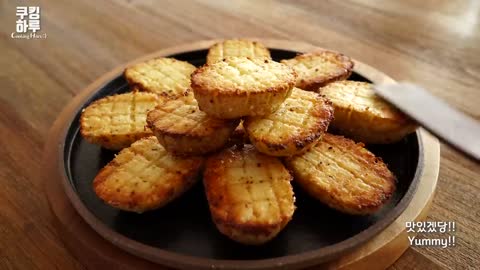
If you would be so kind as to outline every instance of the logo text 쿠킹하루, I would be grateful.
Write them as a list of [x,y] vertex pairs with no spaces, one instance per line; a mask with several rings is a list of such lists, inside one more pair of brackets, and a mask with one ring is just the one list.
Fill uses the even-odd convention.
[[39,6],[18,6],[16,9],[16,16],[17,18],[16,23],[16,27],[15,32],[11,32],[11,38],[16,39],[44,39],[47,37],[47,33],[38,33],[41,29],[41,15]]

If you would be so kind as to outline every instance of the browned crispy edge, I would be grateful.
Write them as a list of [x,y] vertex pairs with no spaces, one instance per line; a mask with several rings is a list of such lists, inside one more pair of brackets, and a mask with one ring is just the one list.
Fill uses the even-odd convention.
[[[223,218],[222,211],[219,206],[224,198],[224,194],[218,194],[218,189],[215,183],[215,179],[223,177],[224,173],[225,165],[223,161],[233,157],[229,151],[231,150],[238,155],[238,151],[241,151],[242,146],[237,145],[209,157],[206,162],[203,178],[203,181],[212,218],[216,224],[229,229],[234,229],[246,233],[257,235],[269,236],[274,231],[286,225],[291,220],[292,216],[282,216],[280,222],[273,224],[268,224],[256,222],[238,222],[234,219],[228,218]],[[293,178],[290,173],[291,181]],[[245,146],[249,148],[253,146]]]
[[[130,145],[130,144],[139,139],[144,138],[153,134],[146,126],[143,133],[136,135],[138,136],[124,135],[129,139],[130,143],[127,145],[119,145],[115,143],[112,143],[110,137],[115,137],[118,135],[107,135],[97,136],[93,139],[87,135],[84,129],[85,120],[84,117],[84,113],[87,108],[91,106],[106,102],[116,96],[119,95],[126,94],[124,93],[120,94],[116,94],[104,97],[94,101],[87,106],[83,109],[79,120],[80,124],[80,133],[82,137],[90,143],[94,144],[98,144],[107,149],[112,150],[119,150]],[[158,95],[156,98],[158,99]]]
[[[333,101],[334,111],[337,116],[330,125],[332,130],[341,134],[345,135],[354,140],[372,144],[387,144],[394,143],[399,141],[409,134],[413,132],[418,128],[418,124],[412,119],[396,108],[390,105],[388,112],[384,112],[385,116],[379,116],[376,114],[369,113],[369,107],[363,110],[354,109],[352,106],[341,106],[334,102]],[[363,119],[365,114],[375,122],[382,123],[382,126],[389,126],[387,130],[383,128],[379,131],[375,125],[368,126],[369,132],[366,131],[366,126],[362,125],[360,121],[353,121],[344,126],[339,120],[339,115],[349,115],[351,119]],[[336,82],[335,84],[347,87],[353,83],[363,85],[370,88],[372,85],[371,83],[356,81],[345,81],[341,82]],[[320,94],[324,93],[323,87],[317,90]]]
[[[183,193],[187,191],[195,183],[198,178],[204,163],[200,157],[197,157],[198,161],[199,161],[196,165],[197,168],[193,168],[190,173],[181,178],[182,182],[183,189],[179,190],[171,189],[164,194],[161,194],[165,197],[162,203],[155,206],[151,208],[139,208],[139,202],[138,198],[131,201],[126,207],[123,202],[116,201],[108,198],[98,191],[97,187],[105,181],[118,167],[123,165],[116,162],[115,158],[111,161],[104,167],[103,167],[95,177],[93,181],[93,188],[97,196],[110,206],[126,211],[131,211],[140,213],[142,212],[159,208],[167,204],[174,199],[178,197]],[[139,140],[148,140],[152,137],[146,137]],[[127,151],[128,148],[126,148],[119,152],[120,155],[123,151]]]
[[311,79],[301,79],[299,84],[295,85],[299,88],[309,91],[316,91],[320,88],[332,82],[337,81],[344,80],[348,78],[353,73],[354,63],[351,58],[343,54],[333,51],[325,50],[321,50],[313,52],[299,55],[294,58],[298,58],[296,59],[320,55],[326,53],[334,55],[343,65],[343,70],[339,70],[337,73],[329,74],[329,76],[321,76]]
[[[389,144],[397,142],[401,140],[408,135],[414,132],[418,128],[418,124],[402,113],[402,114],[396,114],[391,118],[383,118],[376,115],[372,117],[375,122],[380,122],[384,125],[388,125],[391,129],[378,131],[375,126],[370,126],[370,130],[368,132],[360,128],[358,124],[340,125],[338,121],[332,120],[331,129],[336,132],[347,136],[355,140],[371,144]],[[351,117],[362,118],[365,111],[359,111],[344,107],[335,106],[335,113],[351,114]],[[363,130],[362,133],[358,130]]]
[[[290,145],[294,145],[297,151],[301,151],[295,154],[298,154],[304,151],[308,150],[309,146],[311,147],[317,141],[318,141],[327,130],[330,123],[334,117],[334,112],[333,107],[331,101],[324,96],[319,96],[323,101],[316,104],[317,105],[316,109],[317,115],[320,115],[321,120],[312,129],[308,130],[302,130],[302,133],[297,136],[290,136],[284,140],[280,143],[273,143],[268,140],[264,139],[259,139],[249,136],[249,138],[255,146],[260,143],[264,145],[273,154],[276,152],[287,150]],[[246,117],[244,126],[248,134],[248,129],[250,122],[253,118]]]
[[[388,121],[392,125],[398,125],[402,126],[407,125],[415,125],[416,123],[409,117],[398,109],[392,105],[385,101],[388,106],[389,111],[387,115],[382,117],[375,115],[373,116],[376,118],[384,121]],[[366,88],[372,89],[373,85],[372,83],[357,81],[347,80],[349,81],[337,82],[336,81],[335,85],[340,85],[344,87],[351,87],[350,83],[356,86],[362,85]],[[346,107],[333,103],[335,110],[342,110],[346,114],[350,112],[354,112],[358,114],[368,113],[369,108],[368,107],[364,110],[353,110],[350,104]],[[321,89],[317,92],[323,95],[325,87]]]
[[[347,150],[350,150],[358,156],[360,156],[366,161],[368,166],[378,175],[382,178],[386,180],[389,184],[390,189],[386,190],[382,190],[382,194],[379,194],[379,200],[364,200],[356,202],[362,207],[362,212],[367,210],[372,211],[368,213],[374,212],[380,208],[384,203],[388,201],[393,194],[396,188],[396,178],[393,173],[389,170],[387,166],[383,161],[381,157],[377,157],[372,153],[366,149],[364,143],[356,143],[352,140],[338,135],[327,134],[323,139],[327,141],[332,141],[332,144],[344,146]],[[362,151],[363,149],[368,151]]]
[[[383,161],[381,157],[377,157],[372,153],[365,148],[363,143],[356,143],[352,140],[342,136],[325,133],[322,140],[331,144],[339,147],[343,146],[348,151],[357,156],[360,156],[367,164],[367,166],[379,176],[384,179],[389,183],[389,189],[380,191],[375,198],[359,200],[360,201],[351,201],[345,205],[347,207],[338,207],[337,202],[329,203],[331,202],[326,203],[333,208],[351,214],[360,214],[362,215],[371,214],[379,210],[392,196],[395,191],[397,179],[393,173],[389,170],[387,166]],[[290,165],[289,160],[296,158],[294,157],[285,158],[286,162],[285,162],[290,171],[295,174],[295,170]],[[313,197],[317,197],[314,191],[307,189],[305,189],[307,193],[310,193]],[[363,148],[368,151],[362,151]],[[299,181],[300,184],[303,181]]]
[[[187,137],[193,139],[198,139],[212,136],[216,136],[218,129],[228,129],[233,132],[235,128],[239,125],[241,119],[220,119],[216,118],[214,119],[219,121],[218,126],[215,126],[215,130],[210,134],[207,134],[199,132],[190,132],[174,131],[163,129],[158,128],[155,124],[156,120],[152,119],[152,115],[156,109],[164,105],[158,105],[155,109],[148,112],[147,117],[146,124],[147,122],[147,127],[151,129],[155,133],[164,134],[162,135],[167,135],[173,138]],[[170,101],[166,101],[165,104],[169,102]]]
[[157,129],[153,130],[154,135],[157,137],[159,141],[168,151],[180,156],[201,155],[214,152],[222,148],[229,143],[229,139],[234,130],[235,127],[239,120],[234,120],[226,126],[216,129],[212,134],[200,134],[178,133],[165,131]]
[[[239,119],[226,120],[222,119],[214,119],[218,121],[211,132],[200,132],[178,131],[174,131],[166,129],[158,128],[156,124],[156,120],[153,116],[156,110],[152,110],[147,115],[147,127],[149,127],[162,145],[170,152],[172,152],[177,155],[199,155],[206,154],[217,151],[226,145],[229,141],[230,137],[241,120]],[[165,103],[157,106],[156,109],[161,107],[172,101],[166,101]],[[167,143],[174,141],[176,143]]]

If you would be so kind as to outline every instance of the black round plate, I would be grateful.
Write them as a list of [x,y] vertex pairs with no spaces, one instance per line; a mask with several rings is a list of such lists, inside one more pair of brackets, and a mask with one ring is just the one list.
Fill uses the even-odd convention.
[[[383,209],[374,215],[364,216],[352,216],[340,213],[327,207],[306,195],[299,187],[294,184],[297,209],[292,220],[277,237],[265,245],[253,247],[235,243],[218,232],[210,217],[208,206],[201,181],[191,190],[172,203],[161,209],[149,213],[139,214],[124,212],[104,204],[95,194],[92,187],[92,181],[101,168],[111,161],[115,153],[87,142],[78,134],[80,110],[68,130],[64,151],[66,172],[72,186],[89,211],[108,228],[130,239],[153,247],[180,254],[211,259],[228,260],[249,260],[268,259],[297,254],[329,247],[353,239],[364,230],[375,228],[368,238],[382,230],[396,218],[405,208],[409,199],[405,194],[412,193],[416,187],[416,171],[420,169],[419,162],[422,154],[420,142],[417,134],[412,134],[399,143],[388,145],[369,145],[368,149],[384,160],[398,179],[398,186],[392,199]],[[116,79],[109,82],[99,89],[96,93],[84,106],[95,100],[105,96],[128,91],[128,84],[120,74]],[[201,50],[172,55],[177,59],[187,61],[197,66],[205,64],[207,50]],[[294,57],[296,52],[272,49],[272,59],[279,60]],[[354,73],[350,80],[369,81],[365,78]]]

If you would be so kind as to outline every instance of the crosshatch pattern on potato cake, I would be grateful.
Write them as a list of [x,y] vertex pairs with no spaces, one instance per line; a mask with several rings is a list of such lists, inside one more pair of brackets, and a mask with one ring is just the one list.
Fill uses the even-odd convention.
[[293,191],[290,182],[292,177],[280,161],[276,158],[259,153],[252,145],[231,147],[208,159],[204,175],[204,184],[211,211],[212,217],[220,231],[236,241],[247,244],[260,244],[269,240],[277,234],[291,219],[295,208]]
[[282,60],[281,62],[290,66],[296,71],[297,75],[296,87],[306,90],[313,91],[317,91],[319,87],[324,86],[332,82],[347,79],[351,74],[355,63],[347,56],[336,52],[326,50],[316,51],[316,52],[301,54],[291,59]]
[[318,144],[303,154],[287,158],[286,162],[288,167],[293,170],[296,181],[310,194],[317,199],[333,208],[346,213],[364,215],[376,212],[385,204],[395,191],[396,183],[396,178],[383,161],[366,149],[362,143],[357,143],[342,136],[333,135],[326,133]]
[[182,96],[190,87],[190,74],[197,68],[190,63],[183,61],[177,60],[173,58],[156,58],[143,63],[137,64],[126,69],[124,74],[131,87],[137,90],[155,93],[165,97],[176,98]]
[[162,145],[170,151],[180,154],[205,154],[219,149],[226,144],[230,136],[239,123],[239,119],[229,120],[225,120],[216,118],[209,116],[198,108],[198,104],[192,93],[175,100],[167,100],[148,113],[147,120],[148,125],[157,137]]
[[244,57],[265,59],[271,59],[269,50],[262,44],[258,42],[254,41],[238,39],[232,40],[226,40],[215,44],[211,46],[208,52],[207,59],[207,63],[210,64],[220,61],[228,57]]
[[159,103],[156,94],[132,92],[128,93],[105,97],[94,102],[83,110],[80,120],[82,136],[91,143],[97,143],[108,149],[118,150],[128,146],[135,141],[141,138],[153,134],[150,130],[145,128],[147,113]]
[[244,125],[251,141],[260,152],[275,156],[289,156],[301,153],[318,141],[327,129],[329,124],[333,117],[333,108],[328,100],[316,93],[294,88],[291,95],[284,101],[278,110],[271,114],[263,117],[250,117],[246,118]]
[[93,185],[95,191],[98,196],[108,204],[123,210],[137,212],[141,213],[148,210],[152,210],[163,206],[180,195],[192,186],[198,179],[198,175],[203,161],[203,157],[176,157],[166,151],[164,147],[159,144],[156,137],[152,136],[142,139],[134,143],[128,148],[123,149],[109,164],[103,168],[95,178]]
[[280,105],[290,94],[295,82],[296,74],[290,67],[271,60],[254,59],[235,57],[229,57],[219,62],[205,65],[195,71],[192,75],[192,88],[201,110],[214,117],[227,119],[238,118],[245,116],[266,115],[276,110]]
[[339,81],[327,85],[319,89],[319,92],[331,100],[334,107],[334,118],[331,126],[343,134],[357,141],[374,144],[385,144],[399,141],[407,135],[415,131],[417,124],[404,114],[375,94],[370,83],[353,81]]
[[[291,237],[292,230],[295,231],[296,229],[295,224],[291,230],[287,228],[287,232],[282,236],[276,237],[277,233],[279,233],[282,229],[284,225],[282,222],[274,226],[275,228],[274,230],[272,226],[269,230],[263,231],[267,233],[261,237],[253,236],[247,232],[246,233],[241,231],[237,230],[239,228],[231,228],[230,224],[219,224],[213,220],[217,224],[215,224],[220,232],[219,237],[223,234],[229,237],[235,241],[247,244],[257,244],[261,243],[266,247],[273,247],[266,242],[273,240],[275,244],[282,243],[282,242]],[[224,146],[217,149],[221,151],[222,148],[229,147],[233,145],[236,147],[241,147],[245,145],[249,140],[243,136],[238,136],[238,134],[234,134],[240,138],[232,138],[231,135],[227,135],[228,139],[228,143]],[[175,55],[176,58],[183,60],[188,60],[198,65],[206,60],[204,59],[195,59],[191,60],[185,55],[191,56],[195,55],[196,56],[204,55],[201,57],[205,57],[206,52],[201,53],[197,52],[191,52],[184,54]],[[239,102],[238,104],[234,102],[226,102],[228,101],[218,99],[213,101],[222,101],[215,105],[225,105],[225,107],[230,107],[234,109],[236,105],[240,104],[239,107],[244,107],[241,109],[249,110],[258,109],[254,106],[255,107],[245,106],[249,104]],[[317,208],[321,211],[325,211],[324,207],[323,207],[321,202],[309,200],[311,206],[307,207],[303,204],[304,211],[310,212],[313,211],[315,212]],[[272,54],[275,60],[280,61],[279,55],[288,55],[288,57],[294,56],[294,53],[286,54],[278,50],[274,50]],[[276,110],[271,108],[275,105],[268,103],[261,103],[263,104],[258,104],[260,109],[266,110],[270,110],[274,111]],[[179,125],[184,119],[180,119],[175,116],[175,119],[168,123],[174,126]],[[170,206],[167,206],[152,213],[151,215],[159,213],[165,213],[165,211],[169,212],[171,210],[168,210]],[[188,202],[190,199],[191,201],[193,194],[182,196],[187,198],[180,199],[183,201],[187,200]],[[177,146],[179,141],[177,136],[176,138],[171,138],[172,145],[177,144]],[[366,220],[376,220],[376,214],[379,212],[375,212],[375,214],[370,217],[366,218]],[[165,145],[166,151],[175,154],[175,151],[167,148],[168,144],[163,142]],[[193,143],[190,141],[184,144],[188,149],[188,147],[192,148]],[[398,201],[398,198],[396,198],[395,202],[386,209],[385,211],[387,211],[393,207]],[[181,96],[174,97],[177,99],[182,99],[183,95],[188,94],[188,92],[183,92]],[[303,201],[304,197],[309,197],[303,192],[298,192],[300,193]],[[200,187],[197,187],[195,192],[206,191]],[[320,226],[316,226],[323,229],[320,230],[325,230],[325,232],[328,232],[328,228]],[[140,211],[146,211],[156,209],[154,208],[145,208]],[[210,245],[215,243],[210,243],[207,238],[205,245]],[[219,90],[214,88],[214,94],[218,94]],[[306,219],[299,217],[298,222],[303,222],[301,221]],[[287,103],[288,99],[286,101],[280,102],[280,106],[285,103]],[[329,215],[335,215],[333,210],[331,210]],[[209,146],[213,144],[217,140],[208,143]],[[202,97],[195,95],[194,100]],[[243,133],[245,132],[240,132],[241,128],[238,128],[237,133]],[[359,78],[358,74],[354,74],[354,78]],[[141,215],[145,218],[151,214]],[[311,92],[307,92],[311,94],[318,95],[317,93]],[[185,137],[189,136],[187,129],[186,132]],[[251,184],[259,184],[255,180]],[[181,104],[173,102],[170,104],[177,104],[174,106]],[[235,117],[232,121],[239,121]],[[379,217],[383,215],[383,212],[380,212]],[[304,104],[296,106],[301,108]],[[137,208],[133,211],[140,212]],[[113,206],[121,209],[122,208],[114,205]],[[201,226],[211,226],[206,224],[205,224]],[[288,156],[292,154],[286,154],[288,160]],[[400,172],[397,169],[395,172],[396,173]],[[238,191],[239,195],[243,191]],[[196,203],[200,204],[202,202],[198,201]],[[157,235],[162,235],[159,231]],[[156,134],[159,138],[163,137]],[[261,148],[256,145],[258,150]],[[357,220],[359,219],[352,218],[352,220]],[[258,80],[264,80],[259,77]],[[194,127],[193,126],[192,130],[197,128]],[[174,203],[172,207],[176,207]],[[233,126],[234,127],[236,126],[236,122]],[[166,98],[161,100],[167,100]],[[175,101],[179,103],[179,100]],[[310,107],[306,105],[305,107],[309,107],[311,109]],[[132,212],[132,209],[128,210]],[[363,224],[361,221],[359,224]],[[296,220],[295,216],[293,219]],[[293,80],[293,85],[295,82]],[[286,92],[289,94],[291,92]],[[369,226],[368,224],[364,226]],[[209,251],[204,251],[207,253]],[[296,122],[293,124],[297,124]],[[202,128],[198,128],[200,130]],[[305,214],[300,215],[306,215]],[[275,238],[275,240],[272,239]],[[329,106],[324,106],[327,107]],[[221,115],[223,114],[218,114]],[[244,119],[247,120],[249,119]],[[226,120],[229,121],[231,120]],[[174,134],[177,135],[179,134]],[[204,205],[207,206],[209,205]],[[129,209],[124,209],[127,210]]]

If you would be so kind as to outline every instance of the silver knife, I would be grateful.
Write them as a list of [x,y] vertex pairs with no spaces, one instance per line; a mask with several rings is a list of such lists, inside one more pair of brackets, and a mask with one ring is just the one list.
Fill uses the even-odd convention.
[[400,83],[396,84],[389,84],[375,85],[374,89],[377,94],[419,123],[419,124],[450,145],[478,161],[480,161],[480,123],[474,119],[455,109],[442,100],[432,95],[424,89],[416,85],[409,83]]

